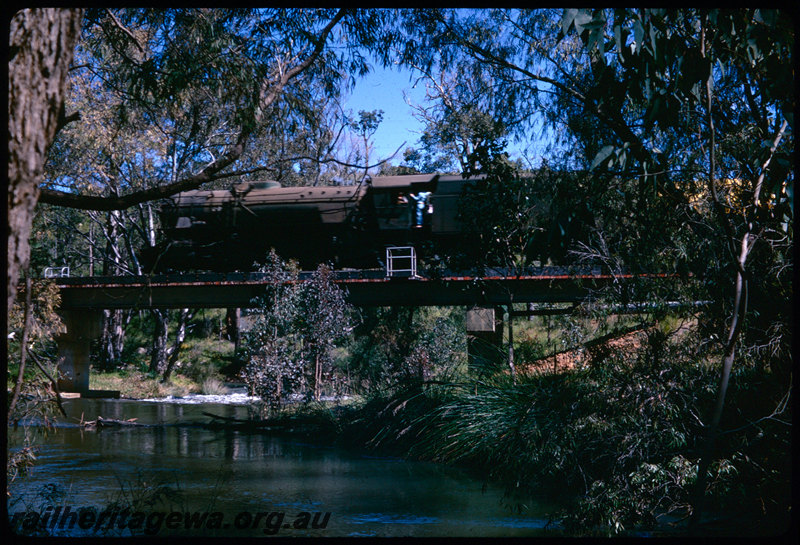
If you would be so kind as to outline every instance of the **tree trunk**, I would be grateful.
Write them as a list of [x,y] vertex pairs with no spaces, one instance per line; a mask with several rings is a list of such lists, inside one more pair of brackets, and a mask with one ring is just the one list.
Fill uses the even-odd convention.
[[276,385],[274,403],[276,407],[280,407],[281,403],[282,389],[282,381],[283,379],[282,374],[282,370],[278,369],[276,381]]
[[[723,411],[737,344],[747,311],[748,299],[748,283],[745,277],[745,267],[753,243],[750,223],[742,238],[738,253],[733,305],[718,387],[716,400],[710,423],[706,428],[707,433],[702,445],[697,477],[691,497],[692,513],[689,523],[690,534],[694,533],[702,518],[705,501],[705,491],[708,470],[713,459]],[[724,232],[729,236],[732,230],[716,190],[716,132],[712,113],[713,97],[713,83],[710,77],[706,83],[707,119],[709,138],[709,167],[707,185]],[[757,209],[759,205],[759,195],[767,169],[787,127],[788,122],[784,121],[777,133],[770,149],[770,154],[761,166],[761,173],[757,181],[753,197],[753,206]],[[706,58],[705,45],[705,25],[701,29],[702,56]]]
[[18,401],[22,387],[26,361],[28,338],[32,323],[31,281],[29,276],[26,280],[26,288],[22,336],[20,342],[20,361],[17,379],[14,387],[11,401],[8,408],[8,414],[10,418]]
[[105,370],[113,369],[120,362],[124,345],[124,339],[125,331],[123,327],[123,311],[119,309],[104,311],[103,326],[101,337],[101,345],[100,366]]
[[88,247],[89,255],[88,259],[89,263],[89,275],[90,277],[94,276],[94,246],[95,242],[94,235],[94,223],[90,223],[89,240],[89,249]]
[[315,401],[319,402],[321,395],[321,384],[322,376],[320,359],[319,354],[315,354],[315,376],[314,393],[314,397]]
[[117,244],[118,233],[116,228],[117,224],[113,220],[113,212],[109,212],[106,218],[106,225],[104,229],[106,240],[106,246],[103,258],[103,274],[107,277],[119,274],[119,259],[117,258],[119,251]]
[[509,303],[508,307],[508,363],[513,383],[516,383],[516,372],[514,358],[514,350],[513,345],[514,341],[513,328],[513,319],[512,317],[513,305]]
[[241,313],[241,309],[237,308],[228,308],[226,312],[226,335],[227,339],[233,342],[235,350],[239,349],[240,338],[239,331],[239,325]]
[[156,243],[156,236],[154,224],[154,218],[151,205],[148,201],[147,205],[148,215],[148,231],[147,229],[148,237],[148,243],[150,247],[155,247]]
[[185,339],[187,321],[192,318],[188,308],[183,308],[180,314],[175,341],[171,350],[168,361],[161,380],[162,383],[168,381],[172,371],[177,361],[180,352],[180,348]]
[[[101,347],[100,364],[102,369],[110,370],[117,366],[120,361],[124,342],[124,329],[122,325],[122,309],[104,310],[103,327],[101,337]],[[106,246],[103,258],[103,276],[114,276],[120,274],[120,264],[118,242],[119,233],[115,216],[119,212],[113,211],[107,215],[105,228]]]
[[155,322],[155,328],[152,341],[150,371],[159,374],[165,369],[167,361],[167,347],[169,315],[167,310],[152,309],[151,313]]
[[716,400],[710,423],[706,428],[706,435],[702,444],[697,476],[692,493],[692,515],[689,522],[689,531],[693,534],[701,520],[705,505],[705,491],[709,468],[713,459],[723,410],[732,368],[735,358],[736,345],[741,331],[741,325],[747,310],[747,293],[748,287],[743,272],[748,252],[749,232],[742,239],[742,248],[739,258],[740,269],[737,273],[734,296],[734,305],[728,330],[728,338],[726,343],[718,387]]
[[11,308],[16,297],[16,288],[21,272],[28,267],[30,254],[29,241],[34,209],[38,199],[47,152],[64,118],[64,99],[66,91],[67,73],[79,35],[83,9],[49,9],[25,9],[16,13],[10,23],[8,76],[9,92],[8,115],[8,249],[7,308]]

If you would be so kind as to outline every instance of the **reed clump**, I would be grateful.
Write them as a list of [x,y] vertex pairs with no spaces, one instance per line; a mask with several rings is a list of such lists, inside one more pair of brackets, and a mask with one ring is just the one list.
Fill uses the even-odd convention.
[[[580,534],[618,534],[633,530],[665,528],[666,522],[680,520],[690,512],[689,495],[696,478],[700,443],[704,433],[699,416],[709,414],[718,377],[716,369],[684,343],[669,344],[655,333],[636,354],[608,352],[590,363],[560,374],[535,372],[518,375],[515,382],[505,373],[477,382],[416,384],[368,399],[362,406],[343,414],[342,439],[403,456],[471,467],[491,479],[506,483],[509,496],[521,506],[532,496],[543,496],[565,507],[554,515],[568,532]],[[786,469],[790,463],[787,426],[764,420],[759,431],[752,429],[743,415],[757,413],[756,402],[766,411],[775,404],[780,390],[757,366],[742,366],[735,377],[725,429],[733,430],[720,439],[707,493],[718,508],[767,515],[758,498],[769,498],[770,505],[778,506],[790,492]],[[788,514],[773,511],[771,515],[781,519]]]

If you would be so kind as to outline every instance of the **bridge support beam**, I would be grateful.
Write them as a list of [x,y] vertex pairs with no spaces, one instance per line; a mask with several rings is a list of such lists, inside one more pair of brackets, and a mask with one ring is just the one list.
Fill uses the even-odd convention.
[[502,312],[498,313],[494,307],[472,307],[467,310],[466,317],[468,364],[470,369],[478,371],[484,370],[489,371],[502,360],[502,338],[503,334],[502,319]]
[[61,311],[61,317],[67,329],[66,333],[57,337],[59,369],[58,387],[63,392],[76,392],[84,395],[89,394],[90,352],[90,342],[101,334],[103,314],[102,310],[91,310],[81,309]]

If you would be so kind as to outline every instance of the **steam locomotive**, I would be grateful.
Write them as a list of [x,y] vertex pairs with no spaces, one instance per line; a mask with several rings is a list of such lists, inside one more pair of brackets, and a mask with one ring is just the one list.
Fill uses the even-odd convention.
[[437,174],[367,177],[358,185],[314,187],[281,187],[278,182],[246,182],[232,186],[229,190],[193,190],[174,195],[162,207],[160,213],[165,240],[157,246],[143,250],[141,260],[147,271],[154,272],[194,269],[221,272],[252,269],[255,262],[261,262],[272,248],[284,259],[296,259],[304,270],[312,269],[322,262],[332,263],[338,268],[372,268],[380,266],[385,246],[410,245],[440,249],[459,243],[461,230],[458,214],[460,197],[478,180]]

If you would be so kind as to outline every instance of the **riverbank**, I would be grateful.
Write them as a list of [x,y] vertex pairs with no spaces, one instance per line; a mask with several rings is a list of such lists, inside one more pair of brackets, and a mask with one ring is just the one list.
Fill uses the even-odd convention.
[[130,370],[121,370],[113,372],[94,372],[90,374],[90,389],[120,391],[120,397],[128,399],[163,398],[170,396],[182,396],[193,393],[203,393],[202,384],[183,375],[175,374],[165,383],[145,372]]

